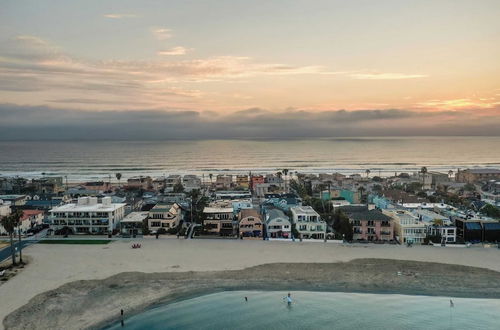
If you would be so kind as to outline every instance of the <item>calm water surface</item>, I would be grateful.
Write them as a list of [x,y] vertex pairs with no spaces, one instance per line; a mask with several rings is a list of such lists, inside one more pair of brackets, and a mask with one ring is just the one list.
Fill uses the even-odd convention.
[[31,177],[40,176],[44,173],[50,175],[67,175],[70,181],[74,181],[114,177],[114,173],[121,172],[124,179],[134,175],[147,175],[158,176],[166,174],[181,174],[186,173],[203,174],[224,172],[237,173],[252,171],[257,172],[274,172],[278,169],[288,168],[294,171],[316,173],[338,171],[342,173],[361,173],[370,168],[372,175],[394,174],[395,171],[414,171],[425,165],[430,169],[445,171],[474,166],[500,167],[500,137],[405,137],[403,138],[344,138],[286,141],[205,140],[201,141],[160,141],[48,142],[41,141],[27,142],[0,142],[0,175],[17,175]]
[[[125,320],[123,329],[485,329],[492,330],[500,328],[500,299],[476,299],[452,298],[455,306],[450,308],[450,297],[438,297],[380,294],[328,293],[298,291],[292,293],[294,302],[290,308],[282,301],[287,292],[230,291],[202,296],[154,308]],[[108,329],[122,329],[121,325],[117,324]],[[244,299],[245,295],[249,298],[247,303]]]

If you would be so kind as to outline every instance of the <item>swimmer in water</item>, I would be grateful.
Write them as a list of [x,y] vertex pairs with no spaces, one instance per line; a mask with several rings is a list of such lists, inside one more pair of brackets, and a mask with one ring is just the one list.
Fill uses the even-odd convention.
[[284,300],[286,300],[287,304],[290,305],[292,304],[292,300],[291,295],[289,292],[288,294],[285,298],[284,296]]

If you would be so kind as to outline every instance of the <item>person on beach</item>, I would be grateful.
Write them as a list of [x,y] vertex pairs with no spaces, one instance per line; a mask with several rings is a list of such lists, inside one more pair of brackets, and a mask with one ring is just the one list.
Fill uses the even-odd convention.
[[248,302],[248,297],[245,296],[245,301]]
[[292,300],[291,295],[289,292],[288,295],[282,299],[286,300],[287,304],[290,306],[292,304]]

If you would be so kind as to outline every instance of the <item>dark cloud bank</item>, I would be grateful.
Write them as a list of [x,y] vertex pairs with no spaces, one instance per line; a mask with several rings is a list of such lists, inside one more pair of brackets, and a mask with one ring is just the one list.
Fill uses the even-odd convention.
[[292,139],[326,137],[382,136],[459,135],[500,135],[500,119],[498,109],[492,109],[487,115],[474,111],[451,111],[423,112],[396,109],[351,111],[337,110],[318,112],[299,110],[289,110],[277,113],[259,109],[249,109],[226,115],[217,114],[213,112],[144,110],[88,111],[65,109],[58,109],[42,106],[23,106],[4,104],[0,106],[0,140],[156,140],[189,139]]

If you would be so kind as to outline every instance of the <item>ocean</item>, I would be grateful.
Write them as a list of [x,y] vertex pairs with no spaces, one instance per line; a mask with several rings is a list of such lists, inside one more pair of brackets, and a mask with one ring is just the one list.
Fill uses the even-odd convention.
[[[296,291],[291,293],[293,300],[292,306],[288,306],[283,299],[287,292],[269,291],[228,291],[201,296],[153,308],[142,313],[125,319],[123,328],[120,322],[105,329],[287,329],[399,329],[478,329],[490,330],[499,329],[500,299],[484,299],[452,298],[453,308],[449,297],[413,296],[409,295],[340,293]],[[243,298],[248,296],[248,302]]]
[[399,137],[373,138],[363,137],[361,138],[339,138],[323,139],[274,141],[250,140],[156,141],[28,141],[0,142],[0,176],[21,176],[29,178],[44,176],[67,176],[70,183],[89,180],[114,180],[115,173],[120,172],[124,180],[131,176],[142,175],[159,176],[173,174],[193,174],[204,175],[208,181],[208,174],[231,173],[268,173],[287,168],[293,172],[314,173],[329,173],[336,171],[345,174],[362,173],[369,168],[372,175],[391,175],[395,172],[408,172],[417,171],[425,165],[429,170],[446,171],[469,167],[500,167],[500,137]]

